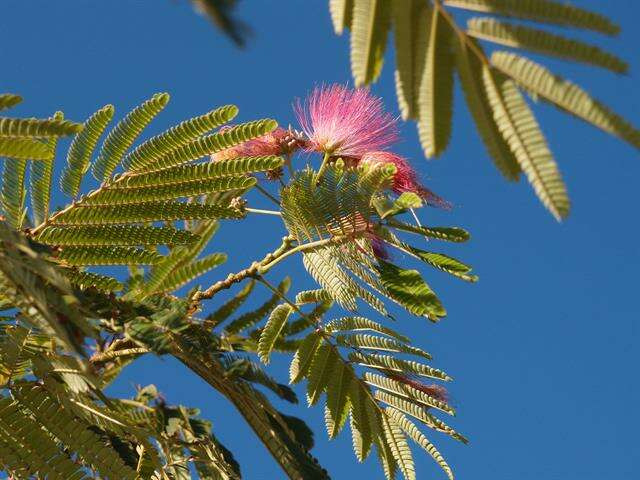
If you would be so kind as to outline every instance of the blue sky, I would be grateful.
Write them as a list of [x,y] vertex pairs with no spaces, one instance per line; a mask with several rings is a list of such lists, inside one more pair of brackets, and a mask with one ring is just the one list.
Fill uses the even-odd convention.
[[[543,104],[535,107],[559,163],[574,203],[571,217],[560,225],[541,207],[526,183],[509,184],[502,180],[488,158],[457,90],[452,146],[441,159],[428,162],[422,157],[413,125],[402,125],[404,140],[398,150],[412,160],[426,184],[455,204],[453,212],[426,212],[426,223],[459,225],[471,230],[474,239],[466,245],[429,245],[472,263],[482,280],[470,286],[433,272],[424,272],[448,308],[449,316],[437,326],[404,315],[397,325],[435,356],[435,363],[456,378],[450,389],[459,414],[452,424],[472,439],[466,447],[434,433],[430,435],[461,479],[627,480],[640,477],[640,448],[634,431],[640,426],[640,390],[634,372],[639,363],[638,282],[640,221],[637,213],[640,166],[637,150]],[[294,122],[290,102],[320,82],[350,82],[347,37],[334,37],[325,0],[242,1],[241,15],[256,33],[246,50],[240,52],[192,10],[187,0],[37,2],[4,0],[0,22],[2,72],[0,90],[23,94],[25,101],[15,113],[45,117],[61,107],[69,118],[81,120],[106,103],[113,103],[120,115],[157,91],[170,91],[173,101],[148,131],[153,133],[220,104],[237,103],[242,120],[271,116],[284,125]],[[135,384],[157,383],[169,401],[200,407],[224,443],[236,453],[247,479],[280,479],[282,473],[228,404],[191,373],[171,360],[148,358],[129,368],[111,393],[129,396]],[[634,0],[586,0],[574,2],[607,13],[623,26],[618,39],[596,38],[632,63],[631,74],[625,78],[575,65],[545,62],[569,78],[578,81],[636,124],[640,124],[638,85],[639,6]],[[260,218],[251,223],[224,226],[210,249],[227,251],[234,259],[202,281],[208,283],[274,248],[284,231],[277,217]],[[382,478],[374,460],[359,466],[352,453],[348,432],[335,442],[325,439],[321,408],[282,407],[308,421],[317,432],[315,454],[337,480],[359,475]],[[273,281],[291,273],[296,291],[313,286],[296,258],[271,272]],[[391,55],[375,91],[396,112]],[[415,449],[419,478],[445,478],[428,456]],[[271,371],[285,379],[286,360],[279,358]]]

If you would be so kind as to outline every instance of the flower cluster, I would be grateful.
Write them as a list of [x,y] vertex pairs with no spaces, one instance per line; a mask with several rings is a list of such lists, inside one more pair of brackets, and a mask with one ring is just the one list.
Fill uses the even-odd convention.
[[[388,150],[398,139],[397,119],[385,110],[381,99],[373,96],[367,89],[350,89],[341,85],[314,88],[306,101],[297,100],[294,105],[295,114],[302,129],[301,133],[279,128],[268,134],[214,155],[213,160],[228,159],[243,156],[272,155],[290,155],[299,149],[323,154],[326,162],[341,158],[351,166],[391,164],[397,168],[390,187],[395,194],[412,192],[420,196],[427,205],[443,208],[451,208],[450,204],[422,185],[416,172],[407,160]],[[371,243],[375,255],[382,259],[387,257],[383,241],[371,234]]]

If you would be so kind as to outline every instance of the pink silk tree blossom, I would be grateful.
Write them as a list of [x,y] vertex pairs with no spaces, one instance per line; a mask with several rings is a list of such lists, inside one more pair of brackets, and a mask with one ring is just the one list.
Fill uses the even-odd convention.
[[372,96],[367,89],[350,89],[340,84],[326,87],[316,87],[304,103],[298,100],[294,106],[295,112],[304,132],[309,140],[308,150],[321,152],[336,156],[358,158],[368,151],[383,150],[398,140],[396,120],[392,115],[384,111],[382,99]]
[[448,209],[452,206],[446,201],[425,187],[419,182],[417,174],[406,159],[400,156],[390,152],[380,151],[372,151],[364,154],[361,158],[360,163],[372,165],[385,164],[393,164],[396,168],[396,172],[393,179],[392,190],[396,193],[412,192],[418,195],[429,205]]

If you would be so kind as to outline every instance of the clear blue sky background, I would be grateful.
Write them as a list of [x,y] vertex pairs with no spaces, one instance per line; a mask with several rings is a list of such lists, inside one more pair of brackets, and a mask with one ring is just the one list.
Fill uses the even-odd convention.
[[[451,213],[427,212],[429,222],[464,226],[474,234],[470,244],[440,248],[473,263],[482,281],[469,286],[432,271],[426,273],[446,304],[450,315],[437,327],[404,315],[398,325],[435,355],[435,364],[455,376],[451,389],[459,414],[453,424],[472,438],[469,446],[459,445],[436,433],[431,434],[461,479],[630,480],[640,478],[640,448],[636,432],[640,422],[638,281],[640,261],[638,202],[639,157],[633,148],[546,106],[536,107],[569,187],[574,206],[570,220],[558,225],[541,207],[526,183],[507,184],[493,168],[458,94],[452,146],[441,160],[426,162],[420,151],[413,125],[403,125],[404,141],[398,150],[410,158],[428,185],[457,205]],[[238,51],[184,0],[110,1],[44,1],[4,0],[0,8],[1,90],[21,93],[26,99],[17,114],[45,116],[62,107],[69,118],[81,120],[106,103],[115,103],[119,115],[159,90],[172,93],[172,102],[151,129],[153,133],[219,104],[238,103],[243,121],[270,115],[285,125],[294,121],[290,106],[293,97],[302,96],[317,82],[350,82],[347,38],[334,37],[325,0],[245,0],[239,13],[256,31],[246,51]],[[129,396],[135,384],[157,383],[169,401],[200,407],[226,445],[236,453],[247,479],[281,479],[282,473],[230,407],[193,374],[171,360],[148,358],[129,368],[112,393]],[[609,14],[624,27],[619,39],[596,38],[632,62],[631,76],[620,77],[580,66],[546,62],[580,83],[639,125],[640,38],[638,2],[631,0],[586,0],[574,2]],[[224,226],[211,249],[228,251],[235,259],[205,279],[207,283],[275,247],[284,230],[276,218],[260,218],[249,224]],[[327,442],[322,423],[322,411],[301,406],[283,408],[306,419],[317,432],[315,453],[337,480],[359,475],[382,478],[377,462],[355,463],[348,432],[337,441]],[[397,112],[391,57],[375,89],[392,111]],[[290,272],[298,290],[312,286],[297,259],[271,273],[275,281]],[[445,478],[428,456],[416,450],[419,478]],[[272,370],[284,380],[287,363],[282,358]]]

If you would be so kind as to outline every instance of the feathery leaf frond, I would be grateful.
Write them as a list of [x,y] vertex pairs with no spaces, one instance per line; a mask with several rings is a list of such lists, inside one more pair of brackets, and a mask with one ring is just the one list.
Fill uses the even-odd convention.
[[143,130],[160,111],[162,111],[168,102],[170,97],[167,93],[154,94],[154,96],[129,112],[126,117],[119,122],[108,135],[104,142],[97,158],[93,166],[93,174],[96,179],[100,181],[106,181],[121,162],[126,151],[133,143]]
[[485,40],[505,46],[525,49],[544,54],[602,67],[621,74],[627,72],[628,68],[627,63],[611,53],[606,52],[595,46],[537,29],[511,24],[488,18],[473,18],[468,21],[468,32],[470,36],[481,40]]
[[190,232],[167,227],[150,227],[119,225],[112,226],[76,226],[62,227],[50,226],[45,228],[36,236],[36,240],[47,245],[101,246],[118,245],[128,246],[145,245],[159,245],[164,244],[173,245],[189,243],[198,238]]
[[83,177],[89,168],[91,157],[101,136],[113,117],[114,113],[114,109],[113,105],[106,105],[92,115],[84,122],[82,131],[74,138],[67,155],[67,164],[64,169],[60,181],[62,191],[73,198],[78,194]]
[[528,20],[549,23],[567,27],[583,28],[610,35],[618,35],[620,28],[609,19],[603,15],[562,2],[551,0],[444,0],[445,5],[479,12],[488,13]]
[[511,78],[527,91],[569,113],[605,131],[626,141],[635,147],[640,149],[640,131],[623,118],[616,114],[607,107],[593,98],[585,91],[576,85],[553,74],[544,67],[526,58],[507,52],[495,52],[491,58],[492,64],[503,73]]
[[353,0],[353,14],[351,28],[352,32],[351,39],[351,64],[356,86],[366,85],[376,80],[381,72],[387,40],[387,33],[390,26],[391,14],[390,2],[386,0]]

